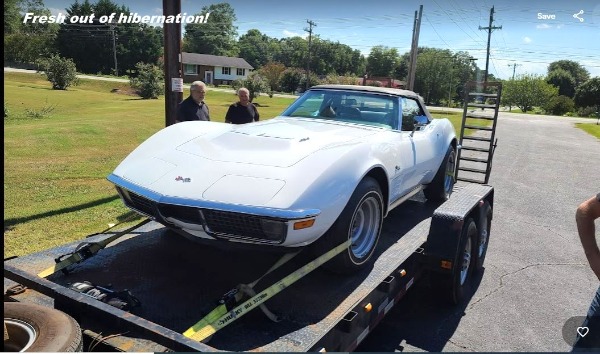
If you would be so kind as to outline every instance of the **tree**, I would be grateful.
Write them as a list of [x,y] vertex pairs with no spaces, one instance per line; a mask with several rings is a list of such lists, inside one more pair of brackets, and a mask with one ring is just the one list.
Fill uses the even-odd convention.
[[540,76],[536,75],[524,74],[514,80],[505,81],[503,86],[502,101],[502,105],[513,105],[518,107],[524,112],[530,111],[533,107],[537,106],[538,107],[545,106],[550,99],[558,94],[558,88],[555,87],[549,84]]
[[145,99],[156,99],[160,94],[164,92],[164,73],[162,69],[155,65],[148,63],[140,62],[136,64],[137,76],[130,79],[130,85],[137,90],[140,96]]
[[271,62],[276,55],[279,49],[278,41],[263,34],[258,29],[251,29],[245,34],[241,36],[238,42],[239,56],[245,60],[256,69],[260,68],[267,63]]
[[582,66],[577,62],[570,60],[561,60],[550,63],[548,67],[548,74],[558,69],[562,69],[570,73],[575,80],[575,85],[576,87],[583,83],[589,79],[589,72]]
[[597,111],[600,111],[600,77],[595,77],[590,79],[578,87],[575,94],[574,101],[577,107],[586,107],[593,106],[597,107]]
[[238,57],[239,49],[236,44],[237,31],[237,27],[233,25],[237,19],[233,7],[227,3],[218,3],[208,6],[204,6],[198,16],[210,13],[207,23],[189,23],[185,25],[185,30],[183,50],[188,52],[224,56]]
[[434,102],[437,103],[441,100],[448,97],[448,93],[455,86],[452,82],[458,79],[457,75],[453,75],[453,55],[451,51],[432,48],[422,48],[422,52],[418,54],[417,61],[417,68],[413,90],[421,94],[427,104]]
[[546,80],[548,83],[558,88],[559,90],[559,95],[567,96],[568,97],[573,98],[575,94],[575,88],[576,82],[574,78],[571,73],[561,68],[558,68],[548,73]]
[[77,75],[75,62],[69,58],[62,58],[57,55],[53,55],[48,58],[39,61],[39,66],[46,76],[48,81],[52,83],[52,88],[56,90],[66,90],[69,86],[77,84]]
[[272,97],[274,91],[279,90],[279,82],[283,73],[286,69],[284,65],[280,63],[273,62],[269,62],[260,69],[258,70],[260,74],[264,77],[267,83],[269,89],[268,92],[270,97]]
[[294,93],[298,88],[302,79],[306,75],[302,70],[295,68],[287,68],[282,74],[280,81],[280,86],[282,91]]
[[[31,21],[23,24],[23,16],[19,13],[34,13],[37,15],[48,16],[52,13],[45,8],[42,0],[25,0],[15,1],[11,0],[5,3],[5,15],[4,60],[10,62],[32,64],[42,57],[48,57],[57,52],[55,41],[59,25],[47,23],[34,23]],[[7,18],[7,12],[11,14],[15,18]],[[14,12],[16,8],[16,15]]]
[[399,62],[399,55],[396,49],[379,45],[372,48],[367,60],[366,70],[370,76],[391,77]]
[[99,0],[95,5],[86,0],[82,3],[77,1],[67,9],[67,20],[60,27],[57,40],[59,50],[62,56],[73,58],[79,70],[85,73],[114,73],[115,65],[114,59],[113,34],[116,46],[116,54],[119,73],[136,72],[136,64],[141,61],[156,64],[162,50],[162,30],[146,24],[136,23],[104,24],[97,23],[81,23],[71,24],[68,19],[74,16],[87,16],[94,13],[96,19],[116,13],[117,19],[121,14],[130,15],[128,7],[118,5],[109,0]]

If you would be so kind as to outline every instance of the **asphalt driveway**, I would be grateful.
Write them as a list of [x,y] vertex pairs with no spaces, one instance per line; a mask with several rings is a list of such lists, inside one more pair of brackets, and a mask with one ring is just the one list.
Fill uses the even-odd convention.
[[495,208],[488,254],[483,275],[473,280],[477,286],[468,302],[454,308],[442,306],[425,279],[388,315],[357,350],[366,351],[570,351],[570,347],[562,337],[563,325],[573,316],[584,316],[598,284],[598,280],[588,266],[577,235],[574,214],[579,203],[600,192],[600,140],[574,127],[574,119],[547,116],[500,113],[497,131],[498,142],[490,184],[495,187]]

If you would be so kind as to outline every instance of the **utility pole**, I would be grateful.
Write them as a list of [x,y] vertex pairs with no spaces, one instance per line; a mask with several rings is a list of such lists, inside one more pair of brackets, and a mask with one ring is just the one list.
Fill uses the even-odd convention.
[[118,76],[117,56],[116,49],[116,43],[115,26],[114,24],[110,24],[110,28],[112,35],[113,52],[114,64],[114,75],[117,76]]
[[309,81],[311,53],[311,48],[312,30],[313,25],[314,27],[318,26],[311,20],[307,20],[308,25],[309,23],[309,29],[305,28],[304,30],[309,33],[308,50],[308,58],[307,62],[306,75],[305,90],[308,90],[309,86]]
[[487,82],[487,79],[489,71],[489,64],[490,48],[491,36],[492,30],[497,29],[502,29],[502,26],[496,27],[492,26],[494,19],[493,20],[494,10],[494,6],[493,6],[490,11],[489,27],[483,27],[479,26],[479,30],[488,30],[487,52],[486,59],[486,66],[485,71],[484,82]]
[[[513,68],[513,73],[512,78],[513,82],[515,78],[516,66],[520,66],[521,64],[514,63],[512,64]],[[512,108],[512,104],[509,104],[509,112],[511,112]],[[510,67],[512,65],[510,64],[506,64]]]
[[[164,49],[164,69],[165,91],[165,127],[175,123],[177,111],[177,105],[183,100],[183,86],[181,56],[181,23],[165,23],[163,27]],[[181,13],[181,0],[163,0],[163,16],[176,16]]]
[[416,64],[418,47],[418,43],[422,13],[423,9],[423,5],[420,5],[419,12],[415,11],[415,16],[413,28],[413,35],[411,47],[410,60],[407,88],[409,90],[413,90],[416,71]]
[[[521,64],[514,63],[512,64],[513,68],[513,71],[512,80],[516,79],[515,78],[516,65],[517,66],[521,66]],[[509,68],[511,65],[511,64],[507,64]]]

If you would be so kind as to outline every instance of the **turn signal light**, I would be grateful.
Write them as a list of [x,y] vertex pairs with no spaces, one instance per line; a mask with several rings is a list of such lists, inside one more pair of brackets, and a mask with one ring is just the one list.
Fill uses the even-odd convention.
[[294,230],[299,230],[307,228],[312,227],[315,221],[315,219],[309,219],[307,220],[299,221],[294,223]]
[[372,305],[373,304],[369,303],[365,305],[364,308],[365,312],[370,312],[372,309]]
[[450,261],[443,261],[442,259],[441,264],[441,268],[450,269],[452,268],[452,262]]

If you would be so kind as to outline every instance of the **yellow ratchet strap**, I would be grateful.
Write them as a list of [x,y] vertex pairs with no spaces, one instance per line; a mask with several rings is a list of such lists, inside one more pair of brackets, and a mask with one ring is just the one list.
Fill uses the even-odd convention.
[[65,256],[62,256],[55,259],[56,264],[39,273],[38,276],[44,278],[59,271],[64,270],[69,266],[80,262],[92,256],[112,242],[121,237],[128,234],[134,230],[151,221],[151,219],[146,219],[141,222],[131,227],[101,241],[95,242],[84,242],[78,246],[74,252],[62,259],[60,259]]
[[[201,342],[209,338],[218,331],[255,308],[262,305],[266,301],[278,293],[291,285],[320,266],[345,250],[351,245],[350,239],[310,262],[264,290],[230,311],[227,310],[225,305],[220,305],[201,320],[183,333],[184,336],[195,340]],[[239,292],[235,294],[237,301]]]

